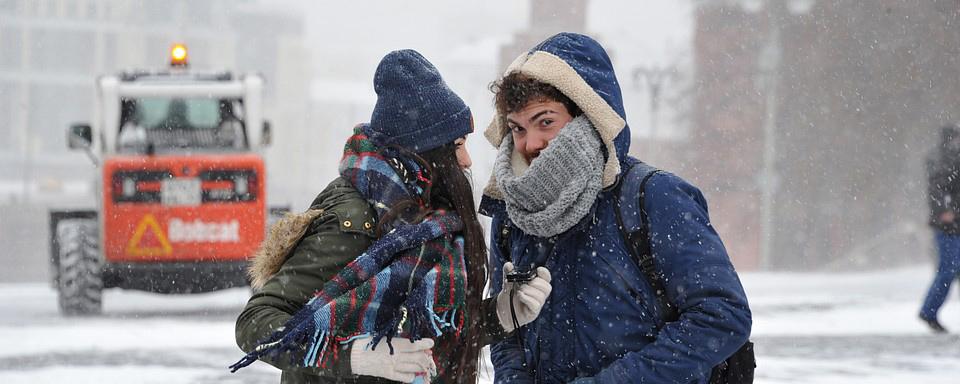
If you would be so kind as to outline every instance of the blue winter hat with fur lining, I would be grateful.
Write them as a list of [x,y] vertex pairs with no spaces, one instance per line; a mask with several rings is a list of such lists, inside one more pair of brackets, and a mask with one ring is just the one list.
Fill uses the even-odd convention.
[[374,88],[378,98],[369,123],[364,132],[376,145],[383,146],[397,145],[419,153],[440,147],[468,134],[473,131],[472,113],[462,99],[451,90],[442,79],[437,69],[419,53],[413,50],[399,50],[388,53],[380,62],[374,75]]

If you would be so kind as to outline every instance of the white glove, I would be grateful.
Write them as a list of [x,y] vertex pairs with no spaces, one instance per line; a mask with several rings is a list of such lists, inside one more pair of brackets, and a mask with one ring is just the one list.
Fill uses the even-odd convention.
[[[408,338],[394,337],[391,342],[393,346],[394,354],[390,355],[390,347],[385,340],[381,341],[374,350],[368,347],[371,337],[365,337],[353,341],[350,359],[351,367],[353,374],[380,377],[405,383],[412,383],[417,375],[435,375],[437,369],[432,357],[431,349],[435,342],[431,339],[422,339],[411,343]],[[430,376],[426,376],[428,382]]]
[[510,292],[515,291],[513,301],[517,322],[522,326],[532,322],[539,314],[552,289],[550,272],[545,267],[537,267],[536,276],[528,282],[523,283],[507,282],[506,275],[514,270],[514,265],[510,262],[503,264],[503,288],[497,297],[496,306],[497,315],[500,323],[507,332],[511,332],[515,329],[510,307]]

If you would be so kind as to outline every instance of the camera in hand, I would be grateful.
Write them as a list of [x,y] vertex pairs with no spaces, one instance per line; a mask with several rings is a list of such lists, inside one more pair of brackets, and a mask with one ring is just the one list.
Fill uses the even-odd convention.
[[529,281],[533,279],[536,275],[536,271],[532,268],[519,267],[506,274],[506,280],[509,282],[515,282],[524,283]]

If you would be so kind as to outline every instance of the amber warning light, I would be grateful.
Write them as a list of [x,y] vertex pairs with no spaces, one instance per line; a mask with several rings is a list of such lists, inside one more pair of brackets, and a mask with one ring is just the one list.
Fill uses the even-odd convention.
[[171,47],[170,54],[170,65],[174,67],[186,67],[188,63],[187,49],[185,45],[181,44],[175,44]]

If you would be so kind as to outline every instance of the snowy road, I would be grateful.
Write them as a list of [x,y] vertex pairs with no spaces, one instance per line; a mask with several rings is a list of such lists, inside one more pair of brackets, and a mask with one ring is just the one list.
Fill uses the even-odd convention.
[[[249,294],[244,288],[196,296],[168,296],[113,290],[104,293],[105,315],[97,318],[61,318],[56,311],[56,293],[45,284],[0,284],[0,341],[0,383],[64,383],[105,383],[124,382],[153,383],[245,383],[278,382],[278,372],[261,362],[232,375],[225,367],[241,357],[233,342],[233,321]],[[743,278],[755,315],[754,337],[759,362],[757,383],[956,383],[960,370],[960,336],[939,337],[929,334],[914,317],[931,271],[926,266],[910,269],[858,274],[801,274],[767,273],[745,274]],[[946,327],[960,331],[960,300],[953,294],[941,315]]]
[[104,315],[96,318],[61,318],[57,312],[55,291],[42,284],[0,285],[0,296],[8,305],[0,310],[0,340],[5,340],[6,348],[0,349],[0,383],[58,383],[70,376],[69,383],[247,383],[278,382],[279,376],[275,370],[263,364],[256,364],[239,374],[231,374],[225,367],[242,356],[233,341],[233,321],[246,300],[248,293],[246,289],[236,289],[210,294],[187,296],[166,296],[129,291],[107,290],[104,295]]

